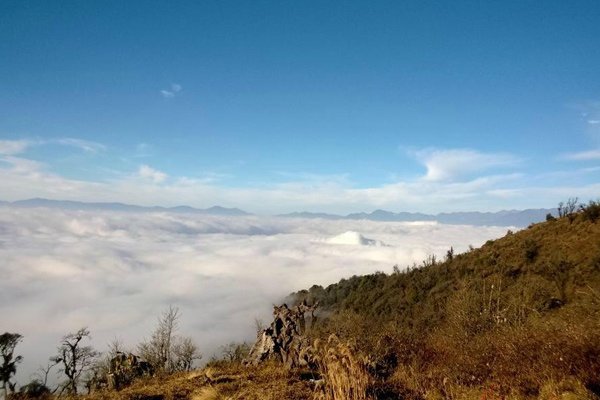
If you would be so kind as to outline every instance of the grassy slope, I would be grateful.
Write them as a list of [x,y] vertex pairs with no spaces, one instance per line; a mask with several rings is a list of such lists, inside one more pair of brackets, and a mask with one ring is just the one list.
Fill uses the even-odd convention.
[[310,382],[306,379],[301,379],[300,374],[295,371],[288,371],[279,365],[267,364],[258,367],[248,366],[243,366],[239,363],[217,362],[210,367],[188,373],[181,373],[167,377],[139,380],[129,387],[120,391],[101,391],[84,397],[90,400],[222,400],[228,399],[233,400],[271,400],[288,399],[307,400],[312,398],[313,391]]
[[373,361],[374,374],[383,386],[393,386],[395,391],[414,398],[429,397],[434,393],[444,397],[456,397],[458,393],[482,393],[489,389],[506,396],[537,397],[569,390],[586,396],[600,391],[600,223],[590,223],[579,216],[572,224],[567,218],[534,225],[527,229],[487,243],[481,248],[456,256],[450,261],[414,268],[390,275],[378,274],[351,278],[325,288],[317,287],[298,293],[298,297],[319,302],[333,314],[319,326],[314,336],[324,336],[331,333],[356,343],[359,350]]
[[[348,310],[383,320],[395,319],[403,323],[421,328],[437,325],[445,316],[443,308],[448,299],[458,290],[465,287],[483,286],[475,290],[485,290],[484,283],[501,285],[502,295],[509,296],[516,289],[544,289],[537,293],[536,299],[526,299],[528,305],[542,311],[545,301],[556,298],[566,302],[576,302],[581,300],[581,290],[600,290],[600,223],[593,224],[588,222],[577,221],[571,224],[565,219],[538,224],[527,229],[487,243],[479,249],[455,256],[453,260],[426,267],[409,268],[407,272],[389,275],[382,273],[351,278],[325,288],[314,286],[309,290],[298,293],[299,297],[321,302],[321,306],[336,311]],[[528,258],[527,251],[532,253]]]

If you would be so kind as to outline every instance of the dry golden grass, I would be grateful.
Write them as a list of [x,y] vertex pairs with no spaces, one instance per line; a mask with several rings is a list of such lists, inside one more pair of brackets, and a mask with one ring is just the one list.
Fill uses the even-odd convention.
[[85,400],[243,400],[308,400],[312,398],[313,391],[311,383],[303,378],[300,371],[293,370],[289,371],[277,364],[269,363],[254,367],[245,367],[238,363],[221,363],[217,365],[186,373],[177,374],[169,377],[147,379],[136,382],[131,386],[120,391],[99,391],[90,395],[83,396]]
[[220,393],[213,387],[204,387],[196,392],[192,393],[190,400],[229,400],[229,398],[224,396]]
[[368,392],[378,399],[429,399],[440,398],[463,399],[524,399],[599,398],[600,390],[600,225],[578,217],[571,222],[566,218],[539,224],[488,243],[478,249],[454,256],[450,261],[391,275],[377,274],[345,280],[335,285],[306,292],[309,301],[320,300],[323,306],[335,310],[327,320],[323,320],[315,335],[323,338],[334,332],[343,341],[354,341],[359,351],[370,356],[377,365],[368,372],[374,377]]
[[365,362],[356,356],[348,344],[340,342],[336,335],[331,335],[325,344],[317,339],[314,344],[315,356],[319,371],[324,380],[324,384],[321,389],[315,392],[315,399],[322,400],[366,400],[370,398],[367,394],[367,390],[371,380],[367,372]]

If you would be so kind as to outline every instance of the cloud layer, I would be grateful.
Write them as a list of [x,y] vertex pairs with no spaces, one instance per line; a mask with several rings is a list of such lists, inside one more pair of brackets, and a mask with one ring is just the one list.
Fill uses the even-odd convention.
[[[183,311],[182,332],[190,335],[197,341],[205,355],[210,355],[218,346],[227,342],[253,339],[253,318],[268,319],[271,304],[279,301],[289,293],[316,284],[325,285],[355,274],[363,274],[380,270],[390,272],[394,263],[403,266],[419,262],[431,253],[441,256],[451,246],[460,251],[505,233],[506,228],[437,225],[433,223],[384,223],[369,221],[333,221],[254,217],[232,218],[160,213],[90,212],[0,207],[0,274],[0,311],[5,329],[22,333],[26,338],[18,350],[26,357],[19,378],[20,383],[52,354],[61,335],[88,325],[94,336],[93,345],[102,350],[113,337],[121,337],[131,348],[148,335],[159,313],[170,304],[179,306]],[[387,245],[337,244],[327,240],[349,230]]]

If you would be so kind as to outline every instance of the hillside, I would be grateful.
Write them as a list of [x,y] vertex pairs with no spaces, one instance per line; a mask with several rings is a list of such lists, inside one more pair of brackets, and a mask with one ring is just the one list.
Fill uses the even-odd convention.
[[487,390],[496,396],[545,397],[566,392],[587,396],[600,392],[600,223],[592,222],[580,214],[541,223],[516,233],[508,232],[506,236],[464,254],[454,255],[449,253],[446,261],[427,260],[402,272],[398,269],[391,275],[380,273],[346,279],[325,288],[316,286],[296,294],[296,298],[319,302],[329,315],[312,334],[317,338],[333,334],[356,345],[357,352],[368,358],[381,388],[412,398],[429,398],[434,393],[444,397],[477,397]]
[[467,399],[592,399],[600,397],[600,224],[597,204],[594,213],[581,212],[535,225],[515,233],[508,231],[504,237],[462,254],[454,254],[450,248],[444,262],[431,257],[421,264],[395,270],[392,274],[378,273],[344,279],[327,287],[315,286],[292,295],[290,299],[294,304],[319,302],[319,312],[307,332],[308,365],[289,369],[274,361],[252,366],[241,365],[242,356],[225,360],[212,360],[204,369],[176,375],[142,379],[120,391],[101,390],[85,397],[89,399],[157,400],[262,399]]
[[[442,322],[444,314],[440,308],[458,292],[466,290],[483,291],[495,284],[495,290],[490,294],[494,301],[500,300],[508,309],[504,314],[509,317],[521,306],[525,305],[542,312],[551,300],[558,300],[565,303],[578,303],[586,291],[600,289],[600,224],[583,221],[571,223],[566,219],[555,221],[537,224],[516,233],[509,232],[501,239],[488,242],[480,248],[463,254],[454,255],[451,260],[441,262],[426,260],[420,265],[408,266],[405,271],[388,275],[380,273],[346,279],[325,288],[316,286],[296,294],[300,298],[320,302],[321,306],[337,312],[350,311],[366,316],[384,320],[399,319],[399,323],[409,323],[420,328],[430,328]],[[515,299],[514,303],[505,303],[515,290],[530,290],[518,293],[535,292],[535,296]]]

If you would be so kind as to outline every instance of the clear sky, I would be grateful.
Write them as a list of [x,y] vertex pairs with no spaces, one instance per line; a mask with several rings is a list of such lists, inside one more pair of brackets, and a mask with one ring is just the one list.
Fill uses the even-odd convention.
[[35,197],[92,201],[118,201],[140,204],[210,206],[216,204],[265,213],[306,210],[335,212],[368,211],[376,208],[411,211],[491,210],[551,206],[572,195],[586,200],[600,197],[600,1],[169,1],[5,1],[0,1],[0,200],[14,200]]

